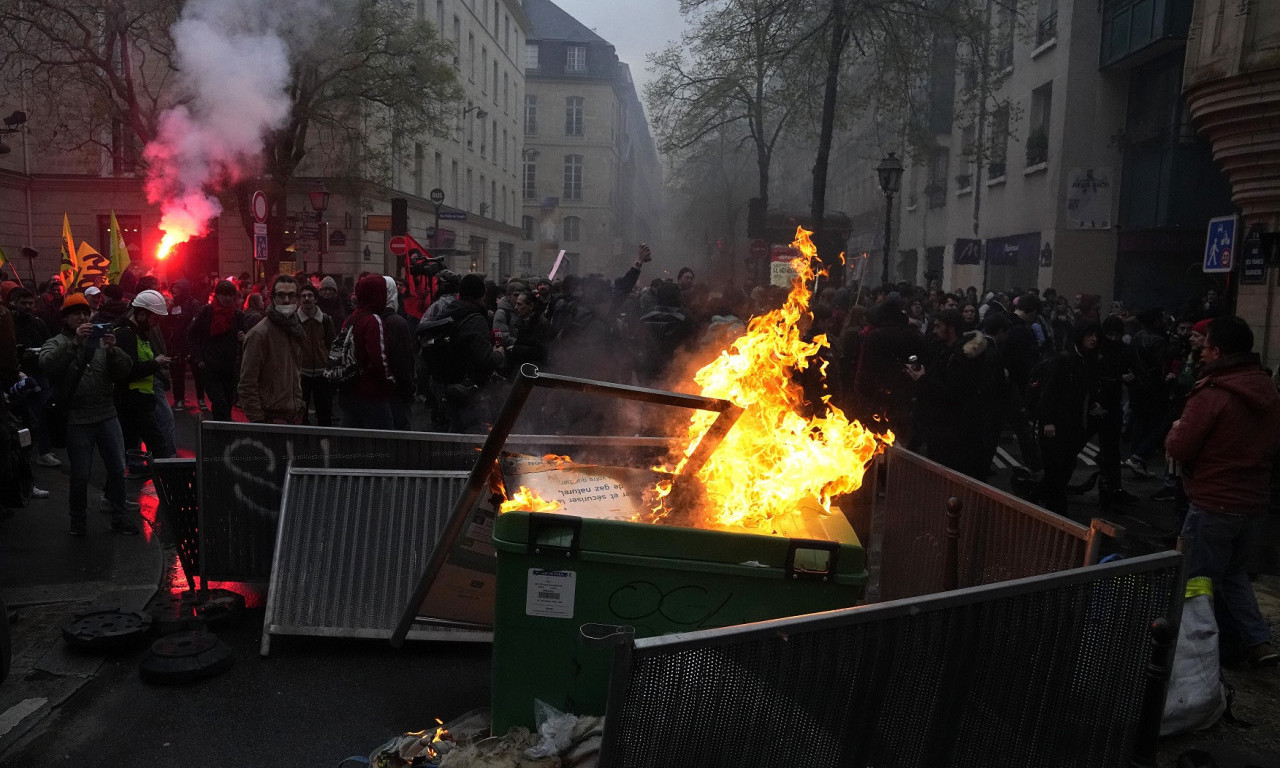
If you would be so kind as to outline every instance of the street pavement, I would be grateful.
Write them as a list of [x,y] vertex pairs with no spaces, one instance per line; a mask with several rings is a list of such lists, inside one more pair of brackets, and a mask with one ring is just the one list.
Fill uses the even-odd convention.
[[[9,605],[15,646],[14,670],[0,688],[0,766],[34,766],[263,766],[267,765],[332,766],[348,755],[367,754],[393,734],[431,727],[489,702],[489,645],[414,641],[397,651],[383,641],[275,637],[269,659],[258,655],[265,598],[260,586],[228,585],[246,593],[250,607],[236,625],[216,631],[233,652],[233,669],[219,676],[187,685],[161,686],[142,682],[138,670],[147,646],[109,656],[70,651],[60,637],[60,628],[78,613],[101,608],[142,609],[157,591],[185,589],[170,535],[157,515],[152,485],[132,480],[129,487],[142,501],[143,536],[127,537],[107,533],[108,516],[91,510],[89,537],[78,540],[67,535],[66,468],[35,468],[37,484],[52,491],[0,525],[0,591]],[[1159,478],[1137,478],[1125,469],[1125,487],[1139,497],[1133,504],[1099,513],[1096,487],[1071,499],[1069,515],[1082,523],[1097,515],[1126,527],[1127,536],[1114,549],[1132,555],[1166,548],[1176,538],[1177,520],[1172,503],[1149,499],[1161,486]],[[1007,490],[1017,461],[1014,445],[1002,445],[992,483]],[[179,452],[190,456],[194,448],[198,415],[177,413]],[[1075,480],[1086,485],[1097,448],[1083,452]]]

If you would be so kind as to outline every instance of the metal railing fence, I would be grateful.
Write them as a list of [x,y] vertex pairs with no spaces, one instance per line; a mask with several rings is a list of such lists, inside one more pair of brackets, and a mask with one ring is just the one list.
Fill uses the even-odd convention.
[[[1098,519],[1087,527],[947,468],[896,445],[885,452],[887,464],[879,568],[880,596],[887,601],[1064,570],[1096,562],[1102,533],[1118,536],[1123,529]],[[947,500],[956,499],[961,503],[956,515],[948,515]]]
[[[1167,675],[1168,640],[1153,648],[1152,622],[1175,633],[1181,609],[1181,556],[1170,552],[922,597],[746,625],[634,640],[618,632],[600,764],[612,768],[786,765],[795,768],[846,766],[1063,768],[1125,766],[1135,753],[1153,749]],[[597,626],[585,626],[584,637],[608,636]]]

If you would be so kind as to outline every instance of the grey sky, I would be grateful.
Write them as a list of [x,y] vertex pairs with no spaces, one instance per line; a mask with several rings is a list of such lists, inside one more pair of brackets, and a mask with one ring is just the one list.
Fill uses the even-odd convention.
[[562,9],[615,46],[619,58],[630,66],[639,94],[643,101],[643,85],[649,78],[646,70],[648,54],[663,49],[669,41],[677,40],[683,28],[683,20],[679,12],[679,0],[644,0],[634,3],[625,3],[614,0],[552,0]]

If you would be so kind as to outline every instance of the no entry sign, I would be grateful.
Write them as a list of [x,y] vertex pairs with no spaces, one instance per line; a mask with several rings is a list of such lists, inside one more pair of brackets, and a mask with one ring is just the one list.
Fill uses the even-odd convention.
[[407,250],[407,239],[403,236],[396,236],[391,238],[388,243],[388,247],[391,252],[396,255],[404,255]]

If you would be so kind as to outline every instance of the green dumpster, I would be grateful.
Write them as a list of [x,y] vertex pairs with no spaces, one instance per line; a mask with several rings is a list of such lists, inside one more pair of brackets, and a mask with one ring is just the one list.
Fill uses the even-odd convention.
[[534,700],[540,699],[560,710],[579,715],[604,715],[612,650],[582,646],[579,629],[584,624],[628,625],[641,637],[712,628],[853,606],[861,601],[867,579],[864,551],[850,527],[840,542],[687,528],[551,514],[509,512],[498,515],[493,538],[497,553],[497,591],[494,628],[492,712],[495,735],[518,725],[534,728]]

